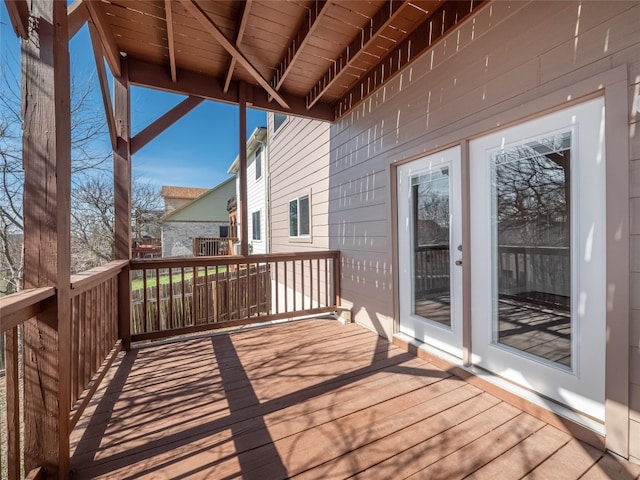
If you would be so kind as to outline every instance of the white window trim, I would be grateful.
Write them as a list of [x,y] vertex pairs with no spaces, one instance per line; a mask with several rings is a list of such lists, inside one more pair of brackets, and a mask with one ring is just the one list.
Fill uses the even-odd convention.
[[[264,150],[262,146],[260,146],[262,145],[258,146],[254,152],[254,161],[255,181],[257,182],[263,179],[263,175],[262,155],[261,155]],[[259,162],[260,164],[260,176],[257,176],[257,166]],[[259,152],[260,156],[257,156]]]
[[[257,209],[259,210],[254,211],[251,213],[252,221],[251,242],[260,243],[264,242],[263,241],[261,228],[262,226],[262,218],[261,209]],[[259,227],[258,231],[260,235],[260,239],[255,239],[254,236],[255,229],[253,227],[253,222],[254,214],[255,214],[258,213],[260,217],[259,220]]]
[[[301,194],[296,197],[290,199],[287,203],[287,227],[289,236],[288,237],[290,243],[312,243],[312,233],[313,229],[312,222],[312,198],[311,191]],[[292,201],[298,201],[299,206],[299,200],[304,197],[308,197],[309,201],[309,233],[305,235],[291,236],[290,233],[290,226],[289,207]],[[298,219],[298,231],[299,229],[299,217]]]

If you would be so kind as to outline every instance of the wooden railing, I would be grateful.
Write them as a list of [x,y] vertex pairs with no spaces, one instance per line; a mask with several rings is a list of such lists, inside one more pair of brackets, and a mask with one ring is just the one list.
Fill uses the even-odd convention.
[[6,425],[2,421],[2,449],[0,453],[0,463],[3,475],[6,474],[8,479],[20,479],[23,462],[21,438],[23,430],[21,419],[24,406],[24,401],[22,379],[21,345],[19,331],[21,325],[46,310],[55,299],[56,292],[54,286],[45,288],[31,289],[0,298],[0,313],[2,334],[5,335],[5,392]]
[[128,260],[112,262],[71,277],[71,319],[72,323],[71,336],[72,358],[71,381],[71,401],[74,406],[70,417],[72,430],[102,378],[120,350],[121,344],[119,338],[119,286],[121,274],[126,274],[128,280]]
[[131,260],[132,294],[132,310],[131,341],[161,338],[186,333],[335,311],[339,303],[339,251],[278,254],[146,260]]
[[208,237],[197,237],[193,239],[193,256],[208,256],[233,255],[233,242],[238,240],[234,238]]
[[[120,348],[118,339],[119,297],[119,285],[123,285],[122,274],[127,280],[123,283],[128,286],[128,260],[108,264],[71,277],[71,324],[69,341],[58,343],[71,345],[71,372],[53,365],[47,366],[49,374],[57,378],[61,389],[67,385],[73,409],[69,412],[58,412],[63,417],[68,416],[70,431],[78,419]],[[30,438],[25,434],[24,443],[20,442],[24,432],[20,418],[31,415],[25,408],[38,408],[38,402],[25,402],[21,393],[22,373],[25,367],[22,355],[24,345],[18,328],[55,307],[57,300],[56,290],[53,286],[19,292],[0,299],[0,317],[2,321],[2,332],[5,336],[6,375],[5,379],[6,413],[6,428],[2,432],[2,437],[6,439],[6,452],[0,452],[1,464],[5,464],[7,479],[21,478],[24,444],[38,443],[41,439]],[[43,363],[46,359],[32,358],[29,363]],[[58,443],[69,442],[69,438],[57,438]],[[37,347],[28,350],[37,356],[39,352]],[[41,431],[37,429],[30,434],[41,435]]]

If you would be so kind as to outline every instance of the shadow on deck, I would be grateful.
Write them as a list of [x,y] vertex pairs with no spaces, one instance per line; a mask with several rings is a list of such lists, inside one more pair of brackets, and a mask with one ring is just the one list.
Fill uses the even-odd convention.
[[332,320],[310,320],[150,346],[121,354],[71,437],[73,478],[206,478],[210,479],[347,478],[379,479],[418,478],[550,478],[638,478],[640,468],[606,454],[531,416],[356,325],[344,326]]

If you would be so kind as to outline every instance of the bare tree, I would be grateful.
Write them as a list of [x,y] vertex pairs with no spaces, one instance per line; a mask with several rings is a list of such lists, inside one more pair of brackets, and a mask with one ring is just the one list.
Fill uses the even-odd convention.
[[[74,185],[72,196],[71,234],[72,271],[76,272],[85,270],[112,260],[114,249],[114,192],[112,176],[104,175],[89,177],[81,184]],[[132,223],[138,236],[142,236],[146,232],[157,232],[160,228],[162,206],[160,190],[152,185],[138,182],[134,182],[132,192]]]
[[[20,80],[17,73],[6,66],[17,65],[17,60],[5,53],[2,59],[2,69],[0,73],[0,168],[2,175],[0,182],[0,279],[5,279],[0,284],[0,293],[9,293],[21,289],[22,275],[23,196],[24,174],[22,159],[22,129]],[[84,75],[76,72],[72,75],[71,90],[72,101],[71,108],[71,141],[72,179],[74,185],[82,184],[90,173],[105,168],[105,163],[111,156],[110,149],[104,148],[106,135],[106,122],[99,102],[94,100],[94,83],[91,75]]]

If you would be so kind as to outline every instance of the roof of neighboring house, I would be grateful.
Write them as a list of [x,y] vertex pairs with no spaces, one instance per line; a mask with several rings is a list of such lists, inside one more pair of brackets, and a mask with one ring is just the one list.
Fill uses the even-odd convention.
[[[266,141],[267,131],[266,127],[256,127],[251,135],[247,141],[247,158],[257,149],[260,144],[264,144]],[[227,172],[231,174],[236,174],[239,168],[239,154],[234,160]]]
[[195,199],[209,191],[211,189],[203,188],[182,187],[178,186],[169,186],[163,185],[161,188],[161,195],[163,198],[184,199]]
[[165,222],[170,221],[228,221],[227,203],[230,198],[235,195],[235,178],[231,177],[211,189],[204,189],[205,193],[202,194],[189,203],[169,213],[165,218]]

